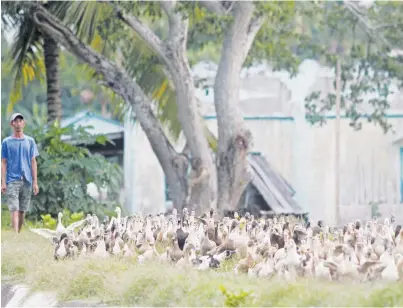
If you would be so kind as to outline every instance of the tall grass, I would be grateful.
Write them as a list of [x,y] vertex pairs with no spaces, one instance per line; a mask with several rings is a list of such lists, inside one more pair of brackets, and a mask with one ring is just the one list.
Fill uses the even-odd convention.
[[350,282],[341,283],[313,280],[300,280],[290,285],[283,281],[262,279],[251,279],[246,276],[234,276],[232,272],[233,264],[227,263],[222,270],[204,272],[156,264],[141,265],[137,264],[135,258],[131,259],[110,258],[101,260],[92,258],[60,261],[53,260],[53,251],[51,242],[25,230],[17,236],[12,231],[2,230],[2,274],[10,277],[16,281],[28,284],[35,290],[53,290],[61,301],[85,299],[102,301],[111,305],[160,306],[326,306],[403,306],[403,285],[399,283],[386,283],[382,282],[361,284]]

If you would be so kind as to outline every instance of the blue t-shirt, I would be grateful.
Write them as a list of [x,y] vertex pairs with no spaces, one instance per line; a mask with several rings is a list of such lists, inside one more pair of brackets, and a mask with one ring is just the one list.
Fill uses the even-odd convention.
[[6,184],[14,181],[21,180],[23,177],[27,181],[32,185],[32,158],[36,157],[39,155],[37,147],[35,140],[25,134],[23,138],[16,138],[11,136],[6,138],[2,141],[2,159],[7,159]]

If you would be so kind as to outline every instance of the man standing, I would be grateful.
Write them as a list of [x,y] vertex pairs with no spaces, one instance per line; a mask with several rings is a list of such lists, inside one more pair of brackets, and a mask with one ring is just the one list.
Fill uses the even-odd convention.
[[1,169],[2,179],[2,193],[6,193],[8,207],[11,214],[12,226],[15,231],[19,234],[24,221],[24,214],[29,209],[31,198],[32,190],[36,196],[39,191],[37,180],[37,167],[36,156],[39,155],[35,141],[33,138],[23,134],[25,123],[23,115],[19,113],[14,113],[10,119],[10,124],[13,129],[13,135],[2,140],[2,165]]

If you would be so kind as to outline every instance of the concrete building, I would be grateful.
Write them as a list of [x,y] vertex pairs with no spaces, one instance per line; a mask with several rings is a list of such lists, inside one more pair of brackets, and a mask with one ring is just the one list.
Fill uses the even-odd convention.
[[[316,61],[305,61],[301,64],[299,74],[293,78],[283,72],[272,73],[270,69],[263,65],[243,71],[240,93],[240,107],[247,125],[252,132],[254,141],[251,151],[262,155],[296,191],[296,201],[309,212],[314,220],[323,217],[331,224],[335,219],[335,128],[334,113],[329,113],[326,117],[328,123],[321,127],[309,125],[305,117],[305,97],[313,91],[321,90],[325,94],[333,90],[334,73],[327,68],[321,67]],[[381,128],[363,120],[363,128],[357,132],[349,126],[350,120],[342,116],[340,135],[340,188],[341,214],[343,219],[366,218],[371,215],[370,202],[381,202],[380,211],[384,214],[394,213],[403,217],[403,93],[397,91],[389,98],[391,106],[386,119],[393,125],[394,131],[384,134]],[[142,210],[149,212],[163,211],[168,204],[164,174],[146,136],[136,121],[126,121],[124,132],[125,203],[128,210],[132,212]],[[213,102],[214,92],[212,86],[216,68],[214,64],[203,62],[194,67],[195,79],[204,79],[207,90],[198,90],[201,111],[207,124],[213,133],[218,134]],[[181,140],[175,145],[179,151],[183,146],[185,141]],[[363,104],[364,111],[368,106]]]

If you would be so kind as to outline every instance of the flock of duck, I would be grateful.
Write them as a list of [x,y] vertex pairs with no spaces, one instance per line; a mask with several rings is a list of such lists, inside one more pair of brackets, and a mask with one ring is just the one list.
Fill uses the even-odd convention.
[[121,218],[121,209],[116,207],[117,217],[105,218],[101,223],[96,215],[88,214],[86,218],[67,227],[63,226],[61,221],[63,214],[59,212],[57,230],[39,229],[30,230],[52,240],[54,247],[54,259],[59,260],[67,258],[95,257],[106,258],[114,255],[124,258],[137,258],[139,263],[154,262],[168,263],[183,267],[188,266],[201,270],[216,269],[229,259],[233,259],[234,273],[258,277],[271,277],[278,276],[290,280],[300,277],[320,277],[335,281],[346,279],[353,279],[361,282],[382,279],[397,281],[403,281],[403,230],[400,224],[395,226],[395,217],[385,218],[383,222],[371,220],[363,224],[358,220],[345,226],[339,230],[330,228],[321,221],[314,227],[293,216],[273,216],[269,218],[255,218],[247,212],[242,218],[236,212],[233,218],[225,217],[219,221],[213,208],[199,218],[185,208],[180,215],[175,209],[170,215],[143,216],[139,214]]

